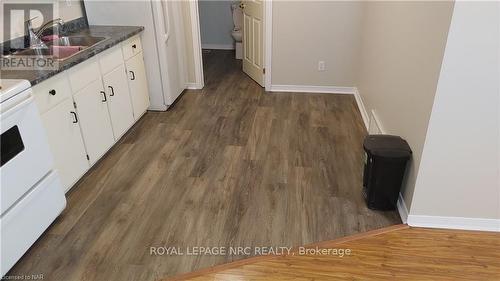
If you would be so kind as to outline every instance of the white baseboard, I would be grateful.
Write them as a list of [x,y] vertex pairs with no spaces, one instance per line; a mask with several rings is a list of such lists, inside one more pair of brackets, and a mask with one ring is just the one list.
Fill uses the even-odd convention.
[[227,50],[234,50],[235,48],[234,44],[201,44],[202,49],[210,49]]
[[270,92],[286,92],[309,93],[322,93],[345,94],[354,94],[356,90],[355,91],[355,87],[347,87],[325,86],[319,86],[297,85],[270,85]]
[[360,112],[367,131],[369,130],[370,119],[368,113],[367,109],[365,107],[360,94],[357,88],[354,88],[354,95],[358,108]]
[[153,111],[166,111],[168,108],[168,106],[164,105],[150,105],[148,108],[148,110]]
[[387,134],[386,131],[383,126],[379,119],[377,114],[373,108],[370,112],[369,119],[368,133],[371,134]]
[[308,93],[322,93],[345,94],[350,94],[354,95],[356,102],[361,114],[364,123],[367,130],[368,130],[370,119],[361,97],[356,87],[348,87],[326,86],[319,86],[297,85],[270,85],[270,92],[285,92]]
[[489,231],[500,232],[500,219],[489,219],[475,218],[453,217],[430,216],[420,215],[413,215],[409,214],[407,224],[414,227],[442,228],[447,229],[473,230],[482,231]]
[[399,197],[397,203],[397,209],[399,213],[401,219],[403,223],[407,223],[408,219],[409,213],[407,208],[403,197],[401,193],[400,192]]
[[198,83],[187,83],[186,85],[186,89],[194,90],[198,90],[203,88],[203,86]]

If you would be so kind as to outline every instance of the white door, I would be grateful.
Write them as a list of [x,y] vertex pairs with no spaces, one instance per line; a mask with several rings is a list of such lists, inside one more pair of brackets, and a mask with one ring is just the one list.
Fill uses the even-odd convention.
[[55,167],[58,170],[64,190],[67,192],[76,181],[88,170],[89,166],[79,124],[79,120],[72,101],[69,97],[66,101],[58,105],[42,115],[42,121],[46,130],[47,135],[50,148],[54,157]]
[[108,97],[102,86],[102,81],[99,79],[93,82],[77,93],[74,97],[77,112],[87,153],[89,157],[90,164],[92,165],[113,145],[114,140],[110,118],[107,105]]
[[264,2],[260,0],[248,0],[246,1],[242,1],[241,7],[243,11],[243,71],[247,74],[254,80],[262,86],[264,85],[264,65],[263,60],[264,56],[263,51],[264,47],[263,40],[263,27],[264,23],[263,20]]
[[126,65],[128,76],[128,82],[130,91],[130,95],[135,119],[139,119],[149,106],[149,100],[148,87],[144,63],[141,52],[133,57],[126,61]]
[[134,118],[129,91],[127,83],[127,78],[124,65],[122,63],[120,66],[103,76],[104,84],[107,94],[108,105],[113,131],[115,139],[119,139],[130,127],[134,122]]

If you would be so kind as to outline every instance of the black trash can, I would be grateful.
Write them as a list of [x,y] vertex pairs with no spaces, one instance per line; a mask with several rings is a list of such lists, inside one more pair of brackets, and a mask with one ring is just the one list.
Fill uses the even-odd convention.
[[369,135],[365,138],[363,146],[365,151],[363,183],[363,192],[368,208],[378,210],[395,210],[407,163],[411,156],[411,150],[407,142],[399,136],[385,135]]

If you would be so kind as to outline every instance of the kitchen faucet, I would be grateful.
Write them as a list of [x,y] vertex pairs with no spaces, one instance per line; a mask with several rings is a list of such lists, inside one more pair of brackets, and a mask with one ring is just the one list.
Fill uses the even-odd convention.
[[57,25],[61,28],[63,26],[65,22],[60,18],[55,19],[48,21],[41,26],[37,31],[34,30],[32,26],[32,21],[38,17],[34,17],[26,21],[26,33],[29,37],[30,43],[30,48],[46,48],[46,46],[42,41],[40,38],[44,31],[53,26]]

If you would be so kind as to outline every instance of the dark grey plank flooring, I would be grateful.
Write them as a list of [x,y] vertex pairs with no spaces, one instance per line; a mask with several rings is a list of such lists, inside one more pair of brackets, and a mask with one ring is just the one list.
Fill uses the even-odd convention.
[[238,259],[245,256],[150,256],[150,246],[172,246],[176,247],[199,246],[294,246],[326,240],[400,223],[397,212],[378,212],[367,209],[361,196],[362,140],[366,133],[353,97],[349,95],[317,94],[267,93],[241,71],[241,62],[234,60],[232,51],[213,51],[204,54],[206,87],[201,91],[187,91],[168,112],[148,112],[120,142],[69,192],[67,209],[12,270],[8,275],[29,274],[43,274],[46,280],[154,280]]

